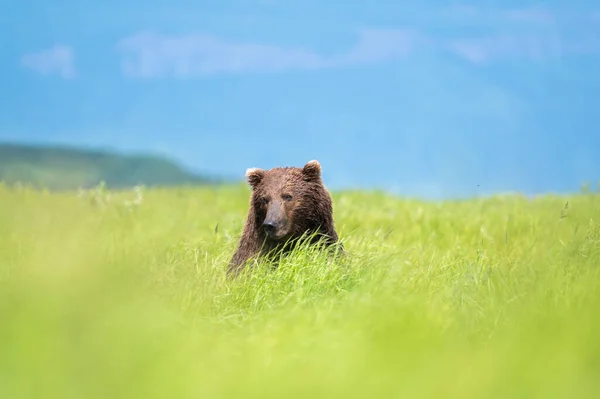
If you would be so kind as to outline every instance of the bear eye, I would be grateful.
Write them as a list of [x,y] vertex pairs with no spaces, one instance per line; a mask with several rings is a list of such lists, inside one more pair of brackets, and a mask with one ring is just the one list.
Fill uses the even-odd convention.
[[285,201],[291,201],[292,199],[292,195],[288,194],[283,194],[282,197]]
[[260,198],[259,202],[264,205],[267,205],[269,201],[269,199],[265,197],[261,198]]

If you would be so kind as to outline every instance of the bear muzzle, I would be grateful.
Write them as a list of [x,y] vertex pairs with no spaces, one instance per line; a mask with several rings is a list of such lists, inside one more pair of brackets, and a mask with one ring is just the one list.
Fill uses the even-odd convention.
[[266,234],[270,237],[274,236],[277,229],[277,225],[275,222],[269,221],[265,221],[262,226]]
[[286,236],[288,232],[286,227],[286,223],[282,222],[277,222],[271,219],[267,219],[263,222],[262,227],[266,235],[271,239],[280,239],[285,236]]

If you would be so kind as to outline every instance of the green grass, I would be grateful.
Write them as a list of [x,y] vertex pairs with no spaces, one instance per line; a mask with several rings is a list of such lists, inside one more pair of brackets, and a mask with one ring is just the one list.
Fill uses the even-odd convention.
[[517,195],[436,204],[396,198],[377,193],[333,193],[336,223],[349,255],[331,264],[325,255],[306,249],[293,254],[274,272],[262,266],[247,276],[228,282],[224,272],[245,218],[249,192],[244,186],[146,191],[139,206],[125,205],[136,197],[133,192],[112,192],[107,200],[100,195],[54,194],[0,186],[0,398],[21,398],[352,398],[596,398],[600,383],[600,196],[589,193],[567,197],[547,196],[532,200]]

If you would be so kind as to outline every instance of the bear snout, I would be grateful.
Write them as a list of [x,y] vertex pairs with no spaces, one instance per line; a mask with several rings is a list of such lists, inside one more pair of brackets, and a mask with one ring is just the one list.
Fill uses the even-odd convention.
[[262,227],[266,235],[271,239],[279,239],[287,235],[288,232],[286,220],[280,220],[268,218],[263,222]]
[[276,223],[272,221],[265,221],[262,226],[265,232],[269,237],[273,237],[275,235],[277,228],[277,223]]

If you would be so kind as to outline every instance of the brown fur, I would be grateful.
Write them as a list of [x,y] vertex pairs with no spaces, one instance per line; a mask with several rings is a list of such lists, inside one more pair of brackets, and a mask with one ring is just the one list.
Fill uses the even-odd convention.
[[[272,253],[289,251],[296,239],[307,233],[316,233],[311,243],[315,243],[323,239],[328,246],[338,242],[338,236],[334,226],[332,200],[321,179],[321,167],[318,161],[314,160],[307,163],[303,168],[291,167],[279,167],[268,170],[253,168],[247,170],[246,179],[252,190],[248,215],[237,249],[230,262],[227,274],[238,274],[250,258],[265,256]],[[271,233],[267,234],[264,224],[271,224]],[[287,241],[291,245],[285,245]]]

